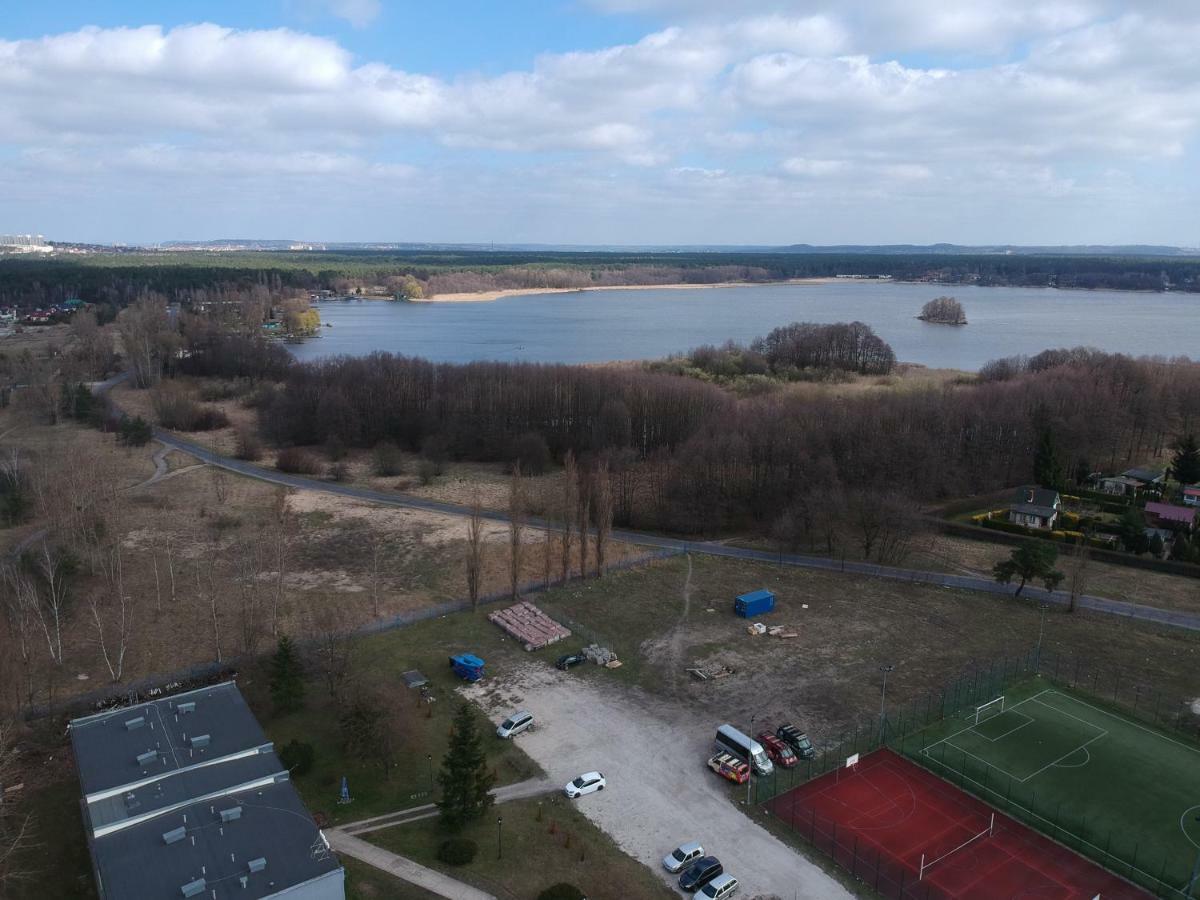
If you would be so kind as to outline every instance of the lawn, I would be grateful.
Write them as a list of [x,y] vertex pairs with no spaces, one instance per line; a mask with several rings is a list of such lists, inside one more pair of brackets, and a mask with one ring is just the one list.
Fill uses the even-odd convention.
[[1200,851],[1200,745],[1133,720],[1096,699],[1042,679],[1032,679],[1005,691],[1003,709],[997,704],[985,710],[977,723],[974,712],[951,717],[909,737],[900,747],[910,757],[990,803],[1122,875],[1161,893],[1185,890]]
[[498,806],[462,831],[462,836],[475,841],[479,849],[473,863],[459,867],[449,867],[436,860],[437,849],[446,837],[435,818],[371,833],[363,837],[371,842],[445,872],[503,898],[532,898],[548,886],[563,881],[574,884],[591,900],[668,897],[674,895],[654,873],[626,855],[568,801],[556,793],[541,800],[520,800]]
[[341,861],[345,871],[346,900],[438,900],[438,896],[422,888],[396,878],[367,864],[343,855]]

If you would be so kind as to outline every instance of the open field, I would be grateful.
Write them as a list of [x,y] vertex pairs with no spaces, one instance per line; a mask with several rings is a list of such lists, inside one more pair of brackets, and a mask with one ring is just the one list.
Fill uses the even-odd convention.
[[[436,861],[437,848],[447,836],[433,819],[368,834],[369,841],[404,856],[420,860],[425,864],[507,900],[531,898],[550,885],[565,881],[579,887],[590,900],[620,900],[624,898],[667,898],[674,895],[650,870],[621,852],[612,840],[558,792],[540,800],[520,800],[502,804],[464,829],[461,835],[476,842],[479,850],[473,863],[453,868]],[[498,829],[496,819],[504,820]]]
[[1042,679],[1034,679],[1005,691],[1003,705],[993,704],[977,722],[974,716],[950,718],[909,737],[901,748],[917,761],[1058,840],[1160,894],[1186,890],[1200,847],[1200,746],[1177,735],[1165,733],[1130,718],[1093,697],[1080,694]]

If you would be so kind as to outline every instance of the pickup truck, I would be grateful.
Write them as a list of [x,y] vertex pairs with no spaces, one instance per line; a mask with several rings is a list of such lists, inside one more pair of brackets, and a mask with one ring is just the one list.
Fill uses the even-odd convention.
[[707,766],[721,776],[737,784],[743,784],[748,780],[750,773],[749,765],[740,759],[728,753],[719,753],[707,760]]

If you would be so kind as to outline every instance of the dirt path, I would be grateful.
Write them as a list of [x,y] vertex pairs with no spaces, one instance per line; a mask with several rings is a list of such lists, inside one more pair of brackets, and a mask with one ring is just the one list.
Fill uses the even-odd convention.
[[848,900],[851,896],[841,885],[746,816],[730,799],[725,784],[703,766],[718,722],[699,720],[684,708],[603,681],[605,673],[559,673],[546,665],[533,662],[504,683],[494,678],[460,690],[480,703],[497,722],[515,708],[528,708],[538,720],[538,728],[519,737],[522,748],[542,766],[555,784],[564,784],[582,772],[594,769],[606,774],[607,790],[578,800],[578,809],[615,840],[624,852],[651,868],[671,886],[676,882],[661,867],[661,858],[682,841],[697,840],[743,883],[740,893],[748,897],[762,895],[819,900]]
[[681,593],[681,610],[674,626],[662,638],[646,643],[640,650],[648,658],[663,658],[668,661],[664,669],[670,673],[671,691],[674,696],[681,696],[684,679],[684,654],[687,646],[686,635],[681,627],[687,620],[690,614],[692,587],[693,564],[691,555],[687,553],[687,573]]

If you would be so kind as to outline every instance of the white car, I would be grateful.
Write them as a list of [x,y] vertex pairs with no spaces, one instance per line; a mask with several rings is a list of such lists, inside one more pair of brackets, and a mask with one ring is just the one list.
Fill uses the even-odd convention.
[[680,845],[663,859],[664,868],[671,874],[677,874],[694,861],[704,855],[704,850],[699,842],[689,842]]
[[606,784],[606,780],[602,773],[594,771],[580,775],[564,787],[564,792],[568,798],[574,799],[584,795],[603,790]]

